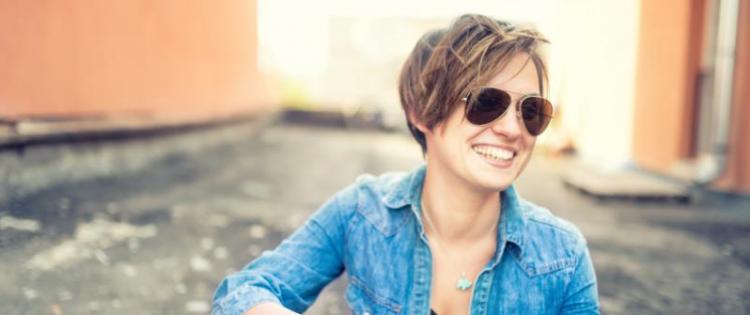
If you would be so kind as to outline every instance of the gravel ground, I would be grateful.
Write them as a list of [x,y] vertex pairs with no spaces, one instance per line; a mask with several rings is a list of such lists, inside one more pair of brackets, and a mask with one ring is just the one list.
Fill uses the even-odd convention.
[[[266,249],[273,248],[334,192],[351,183],[358,174],[410,169],[422,162],[419,148],[407,135],[272,123],[259,125],[257,121],[224,127],[154,138],[27,148],[23,156],[12,152],[0,152],[0,263],[0,314],[169,314],[208,313],[212,292],[223,276],[240,268]],[[690,205],[593,200],[563,187],[561,176],[576,169],[574,161],[537,155],[517,184],[522,195],[578,225],[588,239],[597,272],[603,314],[750,314],[750,209],[746,198],[707,198]],[[344,276],[327,287],[307,314],[350,314],[342,295],[346,282]]]

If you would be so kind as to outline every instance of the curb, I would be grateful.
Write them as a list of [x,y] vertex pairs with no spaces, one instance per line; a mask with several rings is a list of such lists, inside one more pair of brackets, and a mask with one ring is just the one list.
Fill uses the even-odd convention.
[[51,120],[28,120],[16,121],[0,120],[0,152],[7,150],[23,151],[25,147],[43,145],[108,140],[120,140],[139,137],[152,137],[208,128],[230,125],[258,119],[267,116],[277,117],[276,112],[260,111],[262,112],[246,113],[227,117],[209,118],[198,120],[161,120],[150,118],[110,118],[88,119],[74,118]]
[[65,130],[58,135],[51,132],[62,129],[49,127],[49,133],[39,133],[31,137],[7,137],[3,139],[5,146],[0,151],[0,188],[0,213],[4,212],[3,204],[9,201],[17,200],[35,192],[52,187],[61,183],[72,183],[99,178],[126,175],[143,169],[149,165],[167,158],[214,148],[233,142],[242,142],[242,137],[255,136],[262,130],[278,121],[278,115],[274,111],[219,120],[167,125],[152,125],[147,128],[115,128],[81,129]]

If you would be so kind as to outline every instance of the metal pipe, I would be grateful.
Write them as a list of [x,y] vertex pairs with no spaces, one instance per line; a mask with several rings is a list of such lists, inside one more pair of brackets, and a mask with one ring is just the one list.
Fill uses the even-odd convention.
[[725,170],[728,152],[731,111],[732,107],[734,74],[739,8],[739,0],[722,0],[719,4],[718,28],[716,36],[714,60],[714,76],[711,102],[716,106],[712,106],[713,111],[711,129],[714,136],[708,152],[703,152],[699,158],[698,168],[694,181],[701,185],[707,185],[719,178]]

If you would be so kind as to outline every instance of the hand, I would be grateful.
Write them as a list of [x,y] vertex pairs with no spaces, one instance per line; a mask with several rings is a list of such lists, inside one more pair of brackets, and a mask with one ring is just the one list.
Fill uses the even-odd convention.
[[300,315],[285,308],[281,305],[277,303],[273,302],[265,302],[257,305],[243,314],[246,315]]

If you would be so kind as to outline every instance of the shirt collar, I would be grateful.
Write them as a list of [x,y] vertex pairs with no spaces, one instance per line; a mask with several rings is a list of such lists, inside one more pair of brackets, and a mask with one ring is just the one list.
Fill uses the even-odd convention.
[[[525,227],[527,219],[522,207],[521,200],[516,191],[515,187],[512,185],[500,193],[502,202],[501,209],[501,216],[500,225],[498,229],[497,239],[512,243],[516,245],[519,251],[523,250],[525,232]],[[497,242],[496,255],[493,262],[493,266],[500,262],[501,255],[497,255],[505,249],[500,246],[505,246],[503,242]]]
[[398,180],[391,183],[387,189],[381,200],[383,204],[392,209],[399,209],[407,205],[414,204],[419,204],[419,200],[421,197],[421,190],[423,183],[426,170],[426,164],[422,164]]
[[[501,218],[499,224],[497,239],[505,242],[498,242],[496,253],[500,253],[506,242],[514,243],[519,249],[523,249],[524,237],[524,228],[526,220],[519,197],[513,185],[500,192],[501,202]],[[422,164],[404,176],[390,184],[388,190],[383,196],[381,200],[384,205],[392,209],[400,209],[408,205],[412,205],[411,210],[419,209],[422,188],[426,170],[426,164]],[[501,257],[498,254],[494,259],[493,265],[498,263]],[[417,220],[421,226],[421,220]],[[422,227],[419,231],[423,231]]]

